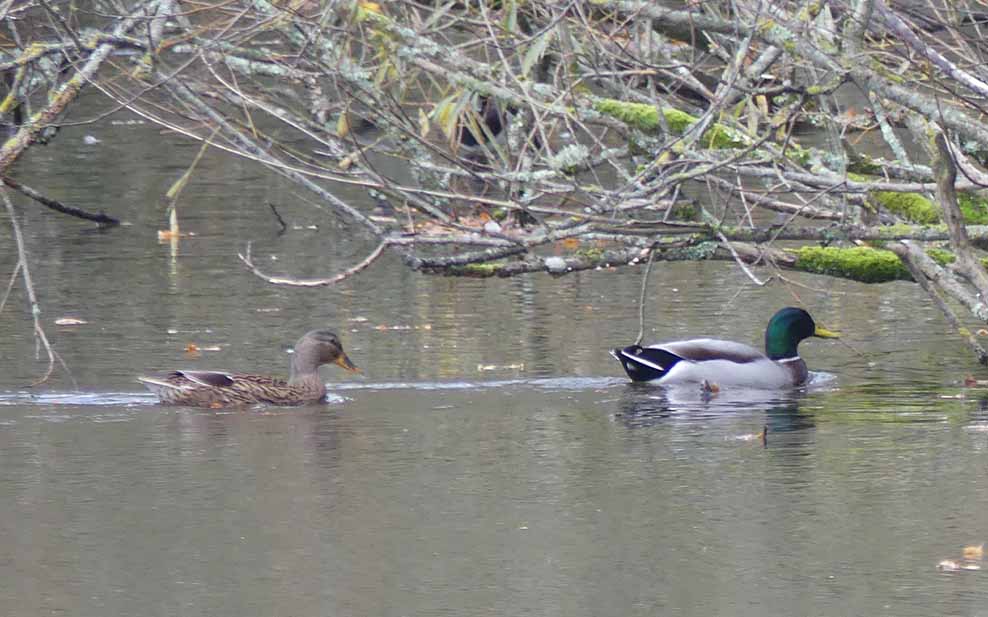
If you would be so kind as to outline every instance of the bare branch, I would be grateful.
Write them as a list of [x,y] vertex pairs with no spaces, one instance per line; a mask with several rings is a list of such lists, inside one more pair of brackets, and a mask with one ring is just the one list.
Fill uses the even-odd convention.
[[350,268],[330,277],[318,279],[298,279],[268,275],[260,271],[253,262],[251,256],[251,243],[248,243],[244,253],[238,253],[238,257],[255,275],[272,284],[299,287],[312,287],[329,286],[342,281],[365,269],[378,259],[389,243],[386,239],[380,243],[368,256]]
[[98,223],[101,228],[112,227],[120,224],[120,220],[102,213],[94,214],[76,207],[66,205],[52,199],[46,197],[30,187],[24,185],[17,182],[6,176],[0,176],[0,183],[13,189],[51,209],[68,215]]
[[41,322],[41,309],[35,293],[20,225],[12,203],[5,189],[0,185],[0,195],[10,218],[18,255],[18,263],[22,275],[22,279],[29,298],[36,339],[44,349],[48,358],[48,366],[42,377],[32,383],[31,386],[39,385],[48,380],[53,371],[57,355],[50,344]]

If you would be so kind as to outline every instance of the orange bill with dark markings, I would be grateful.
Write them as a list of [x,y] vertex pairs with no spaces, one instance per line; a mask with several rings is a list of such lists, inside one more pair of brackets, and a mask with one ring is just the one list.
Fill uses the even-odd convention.
[[335,365],[336,364],[346,370],[356,372],[361,372],[360,368],[353,364],[345,353],[341,353],[335,361]]

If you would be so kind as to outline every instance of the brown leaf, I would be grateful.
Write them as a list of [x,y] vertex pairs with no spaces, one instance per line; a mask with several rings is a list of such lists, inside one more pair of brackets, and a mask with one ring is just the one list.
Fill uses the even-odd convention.
[[969,546],[964,547],[963,551],[963,555],[965,559],[979,559],[983,558],[984,554],[984,544],[979,545],[975,545]]

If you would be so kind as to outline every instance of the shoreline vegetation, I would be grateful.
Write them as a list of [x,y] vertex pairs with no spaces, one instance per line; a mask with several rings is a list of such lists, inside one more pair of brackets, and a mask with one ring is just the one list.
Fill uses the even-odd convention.
[[[12,196],[98,225],[109,233],[130,233],[114,216],[85,204],[68,204],[18,180],[18,159],[39,142],[58,148],[58,126],[129,113],[203,145],[169,192],[169,239],[178,241],[181,194],[205,148],[246,159],[279,175],[375,248],[349,268],[312,280],[259,270],[249,243],[239,257],[247,270],[275,285],[328,286],[362,273],[390,252],[411,270],[430,274],[483,277],[617,268],[679,260],[719,259],[736,262],[757,286],[784,279],[789,270],[875,283],[901,280],[919,283],[983,365],[988,355],[957,314],[958,307],[988,324],[988,281],[984,249],[988,247],[988,127],[981,102],[988,96],[984,35],[988,12],[973,1],[934,7],[877,0],[689,2],[667,7],[648,2],[539,3],[522,1],[423,3],[404,2],[216,1],[143,0],[122,2],[0,3],[0,124],[6,130],[0,150],[0,192],[19,239]],[[73,105],[82,91],[98,94],[103,113],[85,120],[72,116]],[[244,207],[288,227],[274,206],[244,200]],[[17,240],[19,280],[31,291],[29,259]],[[341,188],[366,190],[375,205],[349,203]],[[49,376],[57,358],[36,318],[35,332],[49,355]]]

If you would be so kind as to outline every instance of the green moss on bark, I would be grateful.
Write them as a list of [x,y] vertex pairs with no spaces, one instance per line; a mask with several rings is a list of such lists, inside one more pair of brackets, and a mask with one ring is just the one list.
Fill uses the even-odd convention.
[[[612,99],[597,99],[593,108],[600,113],[608,115],[644,132],[655,133],[662,129],[659,119],[659,109],[652,105],[628,102]],[[714,149],[740,148],[746,146],[746,141],[740,133],[721,124],[713,124],[702,137],[701,144],[706,147]],[[682,135],[699,119],[683,111],[671,108],[662,108],[662,113],[669,130],[676,135]]]
[[866,283],[878,283],[899,280],[912,280],[908,271],[895,254],[891,251],[861,247],[846,248],[806,246],[794,250],[797,256],[795,268],[804,271],[846,278]]
[[939,207],[926,197],[916,193],[905,193],[885,191],[873,191],[869,195],[876,203],[888,211],[899,215],[913,222],[920,224],[935,224],[941,220]]

